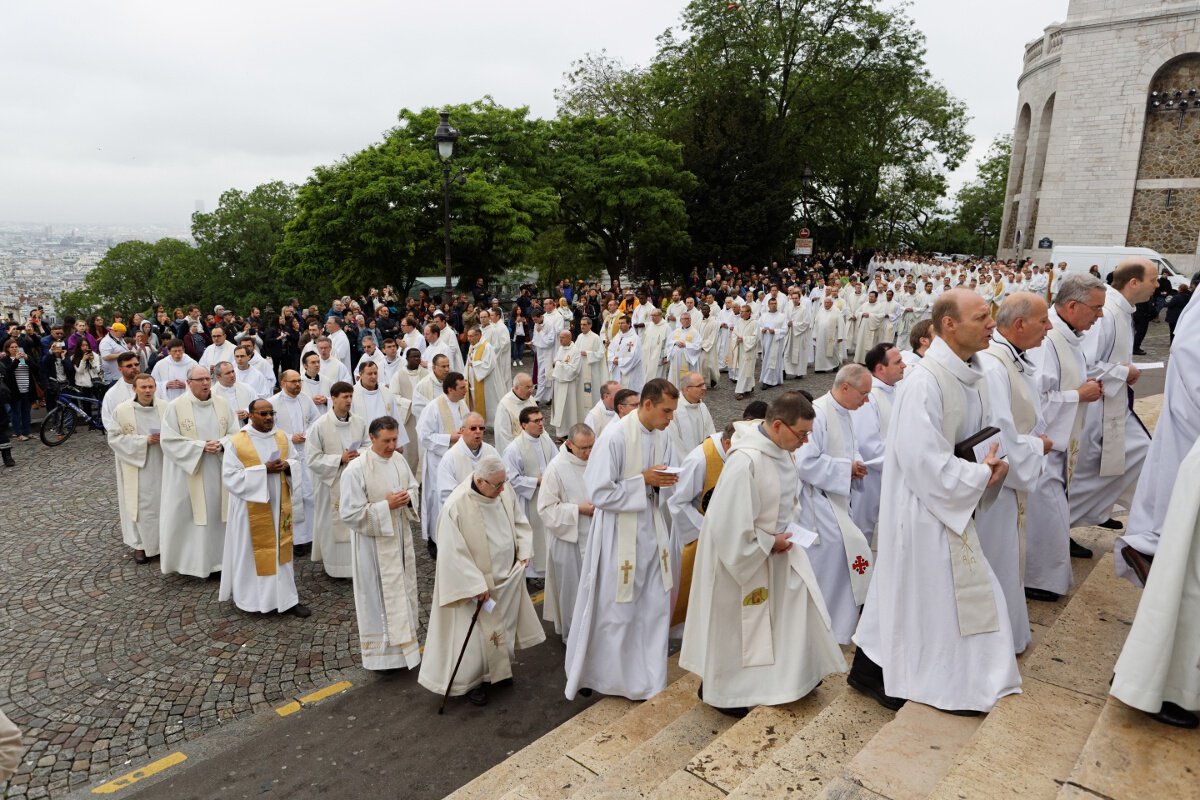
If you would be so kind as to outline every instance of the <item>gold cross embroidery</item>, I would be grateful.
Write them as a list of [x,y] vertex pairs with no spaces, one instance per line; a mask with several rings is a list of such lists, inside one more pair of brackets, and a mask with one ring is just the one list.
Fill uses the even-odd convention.
[[664,576],[669,570],[668,561],[668,554],[665,549],[661,551],[660,557],[662,564],[662,568]]
[[619,568],[623,575],[623,584],[628,584],[630,572],[633,570],[633,566],[627,559]]
[[492,643],[494,647],[499,648],[503,640],[498,632],[494,632],[488,640]]

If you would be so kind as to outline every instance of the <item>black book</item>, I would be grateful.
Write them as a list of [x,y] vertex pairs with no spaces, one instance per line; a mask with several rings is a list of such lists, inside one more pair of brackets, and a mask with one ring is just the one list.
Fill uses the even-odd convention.
[[990,426],[982,429],[975,434],[961,441],[954,446],[954,455],[958,458],[974,463],[977,461],[974,451],[975,447],[1000,432],[998,427]]

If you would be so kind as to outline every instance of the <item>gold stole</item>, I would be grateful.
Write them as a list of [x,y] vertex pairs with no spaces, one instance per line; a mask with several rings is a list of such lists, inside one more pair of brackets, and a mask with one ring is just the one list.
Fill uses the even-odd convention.
[[[276,520],[272,518],[271,502],[247,502],[249,529],[254,554],[256,574],[261,577],[276,575],[276,544],[278,540],[278,564],[286,564],[292,560],[292,521],[291,498],[288,476],[284,473],[279,473],[281,490],[278,523],[278,538],[276,532]],[[249,468],[261,466],[262,462],[250,435],[243,430],[231,437],[230,444],[244,467]],[[275,442],[280,454],[279,459],[286,461],[288,456],[288,436],[276,428],[274,432]]]
[[[690,592],[690,586],[698,543],[698,539],[685,545],[682,550],[679,579],[679,589],[670,624],[672,627],[685,622]],[[705,457],[705,476],[700,497],[695,504],[701,515],[705,513],[724,465],[724,460],[711,436],[706,438],[701,446]]]
[[[188,475],[189,498],[192,509],[193,523],[198,526],[204,526],[208,524],[202,468],[203,456],[194,473]],[[194,441],[199,439],[194,416],[191,392],[186,392],[175,401],[177,422],[181,435]],[[212,407],[217,419],[219,437],[223,438],[228,432],[228,404],[225,399],[216,395],[211,396]],[[228,494],[223,482],[221,486],[221,522],[227,521]]]
[[439,414],[444,431],[448,434],[452,435],[459,430],[461,426],[455,427],[449,401],[447,395],[444,393],[438,397]]
[[[468,394],[470,401],[469,406],[471,410],[477,412],[487,420],[486,393],[484,381],[475,378],[475,370],[471,369],[471,389]],[[486,342],[481,340],[472,350],[471,362],[476,364],[482,361]]]
[[[123,492],[127,511],[134,522],[138,520],[138,503],[140,468],[120,459]],[[115,410],[114,415],[122,435],[137,435],[137,430],[134,406],[136,399],[130,399],[119,404]],[[155,397],[153,407],[157,410],[160,423],[166,406],[160,399]]]

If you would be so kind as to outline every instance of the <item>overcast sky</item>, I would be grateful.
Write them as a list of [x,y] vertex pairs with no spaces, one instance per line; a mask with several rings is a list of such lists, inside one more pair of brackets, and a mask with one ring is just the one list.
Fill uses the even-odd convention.
[[[629,63],[645,64],[653,57],[655,35],[676,23],[685,0],[464,0],[436,2],[344,0],[340,2],[273,1],[38,2],[3,0],[0,19],[0,220],[55,223],[164,224],[185,228],[198,199],[210,211],[225,188],[247,189],[272,179],[304,182],[312,168],[377,141],[395,122],[397,109],[473,101],[488,93],[505,106],[528,105],[535,116],[554,116],[554,92],[574,59],[601,48]],[[971,163],[954,181],[961,184],[996,133],[1011,132],[1024,43],[1065,15],[1068,0],[1016,0],[989,4],[953,0],[913,0],[911,13],[928,38],[928,63],[933,75],[968,104],[975,143]]]

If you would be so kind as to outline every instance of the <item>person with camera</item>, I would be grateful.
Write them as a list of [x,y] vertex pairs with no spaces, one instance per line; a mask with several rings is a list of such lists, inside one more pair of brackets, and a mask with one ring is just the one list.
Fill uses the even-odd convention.
[[37,387],[40,376],[39,368],[14,338],[9,338],[3,344],[0,354],[0,363],[4,363],[4,379],[10,396],[8,403],[12,411],[12,422],[14,438],[19,441],[30,440],[30,416],[33,403],[37,396]]
[[39,365],[46,401],[47,412],[56,407],[58,396],[64,388],[73,387],[75,380],[75,365],[67,354],[65,343],[61,341],[51,341],[48,352],[41,360]]

